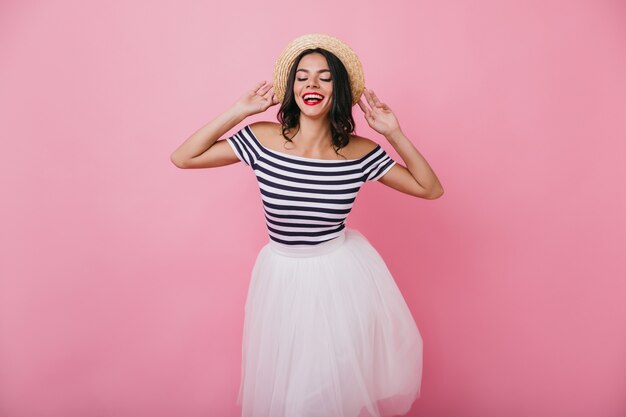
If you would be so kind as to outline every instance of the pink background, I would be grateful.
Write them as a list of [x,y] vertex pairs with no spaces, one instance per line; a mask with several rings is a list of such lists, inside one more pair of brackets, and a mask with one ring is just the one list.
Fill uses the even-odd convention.
[[[214,170],[179,170],[169,160],[170,153],[192,133],[230,105],[258,80],[271,79],[273,62],[288,41],[304,33],[325,32],[346,40],[361,57],[368,86],[394,109],[405,132],[432,165],[446,190],[443,198],[432,201],[413,198],[374,182],[362,190],[348,224],[365,234],[386,259],[425,339],[422,395],[408,415],[435,417],[622,417],[626,415],[626,268],[623,258],[626,241],[626,77],[626,4],[622,1],[418,1],[136,2],[30,1],[4,0],[0,6],[0,131],[2,135],[0,265],[0,417],[197,416],[236,416],[244,301],[254,257],[267,238],[257,186],[251,172],[241,163]],[[358,133],[378,141],[396,158],[393,148],[367,126],[357,106]],[[253,119],[275,120],[276,107]]]

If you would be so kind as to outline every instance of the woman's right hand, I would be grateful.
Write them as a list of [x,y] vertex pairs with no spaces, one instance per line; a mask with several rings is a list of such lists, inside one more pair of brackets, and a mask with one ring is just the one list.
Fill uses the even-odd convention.
[[278,104],[278,99],[275,97],[273,83],[267,83],[265,80],[257,84],[243,95],[241,97],[235,104],[235,106],[239,112],[243,113],[246,117],[254,114],[263,112],[271,106]]

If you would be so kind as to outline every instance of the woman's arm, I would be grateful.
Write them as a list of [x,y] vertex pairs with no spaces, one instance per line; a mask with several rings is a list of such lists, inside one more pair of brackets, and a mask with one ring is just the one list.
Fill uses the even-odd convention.
[[263,81],[243,95],[233,106],[199,129],[193,134],[171,154],[170,159],[178,168],[211,168],[231,164],[239,161],[233,150],[225,140],[218,140],[222,135],[244,120],[248,116],[264,111],[272,105],[277,104],[272,83],[267,83]]
[[426,160],[419,152],[408,138],[403,133],[395,116],[389,107],[378,99],[372,90],[364,89],[364,95],[371,108],[369,108],[360,99],[358,103],[365,115],[368,124],[379,133],[384,135],[398,153],[405,163],[406,167],[397,163],[384,175],[378,181],[401,192],[418,197],[429,199],[435,199],[440,197],[444,191],[442,186],[434,172]]
[[379,182],[405,193],[418,197],[429,199],[435,199],[440,197],[444,192],[443,188],[436,175],[426,160],[399,128],[397,130],[386,135],[385,136],[403,160],[407,167],[397,164],[388,171],[384,176],[379,179]]
[[216,167],[231,164],[239,161],[229,145],[223,141],[217,141],[221,136],[246,118],[246,116],[239,111],[234,106],[229,109],[199,129],[171,154],[170,159],[177,167],[186,169],[193,168],[205,168]]

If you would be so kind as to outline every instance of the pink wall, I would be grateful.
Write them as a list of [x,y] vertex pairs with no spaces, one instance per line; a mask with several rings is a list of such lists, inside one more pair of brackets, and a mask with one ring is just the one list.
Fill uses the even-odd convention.
[[[248,276],[258,250],[267,240],[256,181],[241,163],[216,170],[179,170],[169,160],[170,153],[196,129],[230,105],[257,80],[270,79],[274,59],[289,40],[306,32],[327,32],[345,40],[361,55],[368,85],[395,110],[403,128],[436,171],[447,193],[437,201],[414,199],[374,183],[362,190],[349,223],[369,237],[385,258],[407,300],[425,340],[423,392],[409,415],[435,417],[617,417],[626,415],[626,265],[619,257],[626,246],[626,167],[626,5],[619,1],[542,1],[244,2],[134,2],[30,1],[4,0],[0,8],[0,130],[2,136],[0,266],[0,417],[191,416],[237,416],[241,331]],[[384,141],[370,129],[355,106],[360,134]],[[276,107],[256,119],[274,120]]]

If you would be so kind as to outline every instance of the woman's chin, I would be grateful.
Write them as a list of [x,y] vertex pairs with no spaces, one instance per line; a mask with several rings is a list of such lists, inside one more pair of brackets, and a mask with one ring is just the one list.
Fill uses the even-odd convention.
[[301,117],[303,116],[309,119],[314,120],[325,120],[329,118],[328,113],[315,113],[313,114],[301,112]]
[[306,106],[305,104],[304,108],[300,106],[300,111],[301,115],[304,115],[310,118],[315,119],[323,118],[328,117],[329,113],[329,109],[319,109],[311,108],[311,106]]

